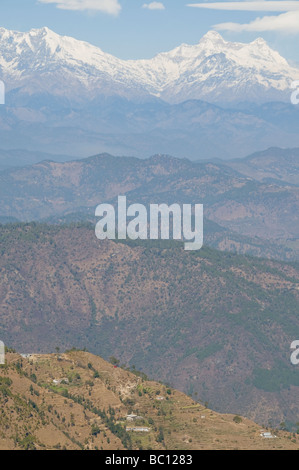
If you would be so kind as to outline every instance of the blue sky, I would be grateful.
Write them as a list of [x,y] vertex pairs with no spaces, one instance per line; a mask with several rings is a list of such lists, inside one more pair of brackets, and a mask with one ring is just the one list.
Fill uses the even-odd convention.
[[265,38],[271,45],[291,61],[299,63],[299,1],[290,1],[270,2],[262,0],[258,2],[239,2],[214,4],[210,1],[196,8],[186,5],[200,2],[189,0],[164,0],[160,2],[151,2],[151,0],[0,0],[0,26],[21,31],[47,26],[58,33],[72,36],[92,43],[100,47],[105,51],[122,58],[149,58],[162,51],[167,51],[183,43],[196,44],[206,32],[215,27],[227,40],[247,42],[261,36]]

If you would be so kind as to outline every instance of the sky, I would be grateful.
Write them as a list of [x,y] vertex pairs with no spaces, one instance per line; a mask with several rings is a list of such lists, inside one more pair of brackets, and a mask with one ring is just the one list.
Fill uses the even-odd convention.
[[201,2],[189,0],[165,0],[161,1],[141,0],[0,0],[0,26],[19,31],[24,31],[45,26],[62,35],[67,35],[90,42],[105,51],[123,59],[132,59],[149,58],[160,52],[172,49],[183,43],[196,44],[206,32],[213,29],[219,31],[225,39],[232,41],[249,42],[261,36],[273,47],[291,62],[299,64],[299,1],[271,1],[265,0],[253,1],[213,2],[209,1]]

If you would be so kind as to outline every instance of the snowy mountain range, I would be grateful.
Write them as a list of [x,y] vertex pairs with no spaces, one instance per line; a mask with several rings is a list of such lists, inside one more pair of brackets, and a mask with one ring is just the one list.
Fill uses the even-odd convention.
[[277,52],[271,49],[262,38],[248,44],[226,42],[217,31],[208,32],[197,45],[183,44],[169,52],[159,54],[148,60],[122,60],[104,52],[99,48],[73,38],[59,35],[45,27],[24,33],[12,31],[0,28],[0,77],[5,83],[8,91],[16,90],[25,94],[48,93],[55,96],[61,96],[79,104],[83,100],[92,100],[98,96],[119,96],[135,100],[157,97],[172,104],[192,99],[206,100],[213,103],[264,102],[277,100],[284,101],[288,100],[290,95],[290,84],[299,78],[299,70],[293,67]]
[[105,152],[121,155],[144,156],[161,153],[196,159],[216,157],[226,159],[243,156],[271,147],[299,147],[299,107],[291,104],[291,82],[299,78],[299,70],[293,67],[261,39],[245,44],[227,42],[216,32],[208,32],[197,45],[183,45],[169,52],[161,53],[149,60],[120,60],[87,43],[68,37],[62,37],[47,28],[34,29],[26,33],[15,32],[0,28],[0,79],[6,84],[6,105],[0,107],[0,147],[5,158],[1,165],[7,167],[7,151],[13,150],[9,161],[22,165],[33,160],[26,151],[21,159],[19,149],[59,155],[85,156]]

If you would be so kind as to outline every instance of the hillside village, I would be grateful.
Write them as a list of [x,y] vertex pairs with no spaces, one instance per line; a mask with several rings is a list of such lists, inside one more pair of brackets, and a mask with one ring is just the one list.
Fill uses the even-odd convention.
[[1,407],[0,430],[0,449],[24,449],[28,450],[65,449],[81,450],[154,449],[183,450],[206,449],[299,449],[299,440],[298,435],[279,430],[264,429],[250,420],[237,416],[216,413],[182,393],[159,383],[151,381],[143,374],[136,371],[132,372],[84,351],[71,350],[65,353],[20,355],[11,351],[6,353],[6,364],[0,367],[0,397]]

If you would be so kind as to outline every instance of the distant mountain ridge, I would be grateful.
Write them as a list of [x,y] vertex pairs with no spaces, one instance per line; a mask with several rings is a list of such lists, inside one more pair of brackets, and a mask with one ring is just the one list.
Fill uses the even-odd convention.
[[73,159],[69,156],[65,155],[56,155],[39,152],[30,151],[23,149],[19,149],[5,150],[0,148],[0,171],[11,168],[18,167],[22,167],[40,162],[44,160],[63,161],[67,161]]
[[243,159],[237,159],[226,162],[227,165],[245,175],[254,178],[259,181],[278,182],[287,184],[287,183],[299,186],[299,149],[289,149],[271,148],[262,152],[258,152]]
[[185,157],[195,160],[216,158],[227,159],[243,157],[269,147],[299,147],[299,106],[295,106],[290,103],[268,103],[248,109],[226,109],[203,101],[193,100],[173,105],[154,97],[150,102],[136,103],[120,97],[102,97],[91,102],[86,102],[81,106],[73,106],[64,96],[56,97],[48,93],[26,94],[14,90],[7,93],[6,106],[0,106],[0,140],[2,149],[24,148],[36,152],[46,152],[52,154],[63,154],[83,157],[104,152],[116,155],[148,156],[159,153]]
[[165,155],[156,155],[146,159],[130,157],[115,157],[108,154],[96,155],[85,159],[65,162],[44,161],[31,166],[11,169],[0,172],[0,221],[12,217],[22,221],[41,220],[53,223],[88,220],[95,223],[94,213],[96,206],[103,202],[117,203],[117,196],[123,194],[127,195],[128,203],[200,203],[204,203],[205,226],[205,234],[208,244],[218,249],[288,260],[298,260],[299,252],[298,236],[299,230],[298,208],[299,202],[299,188],[298,177],[299,169],[298,150],[270,149],[266,152],[241,160],[192,162],[187,159],[180,159]]

